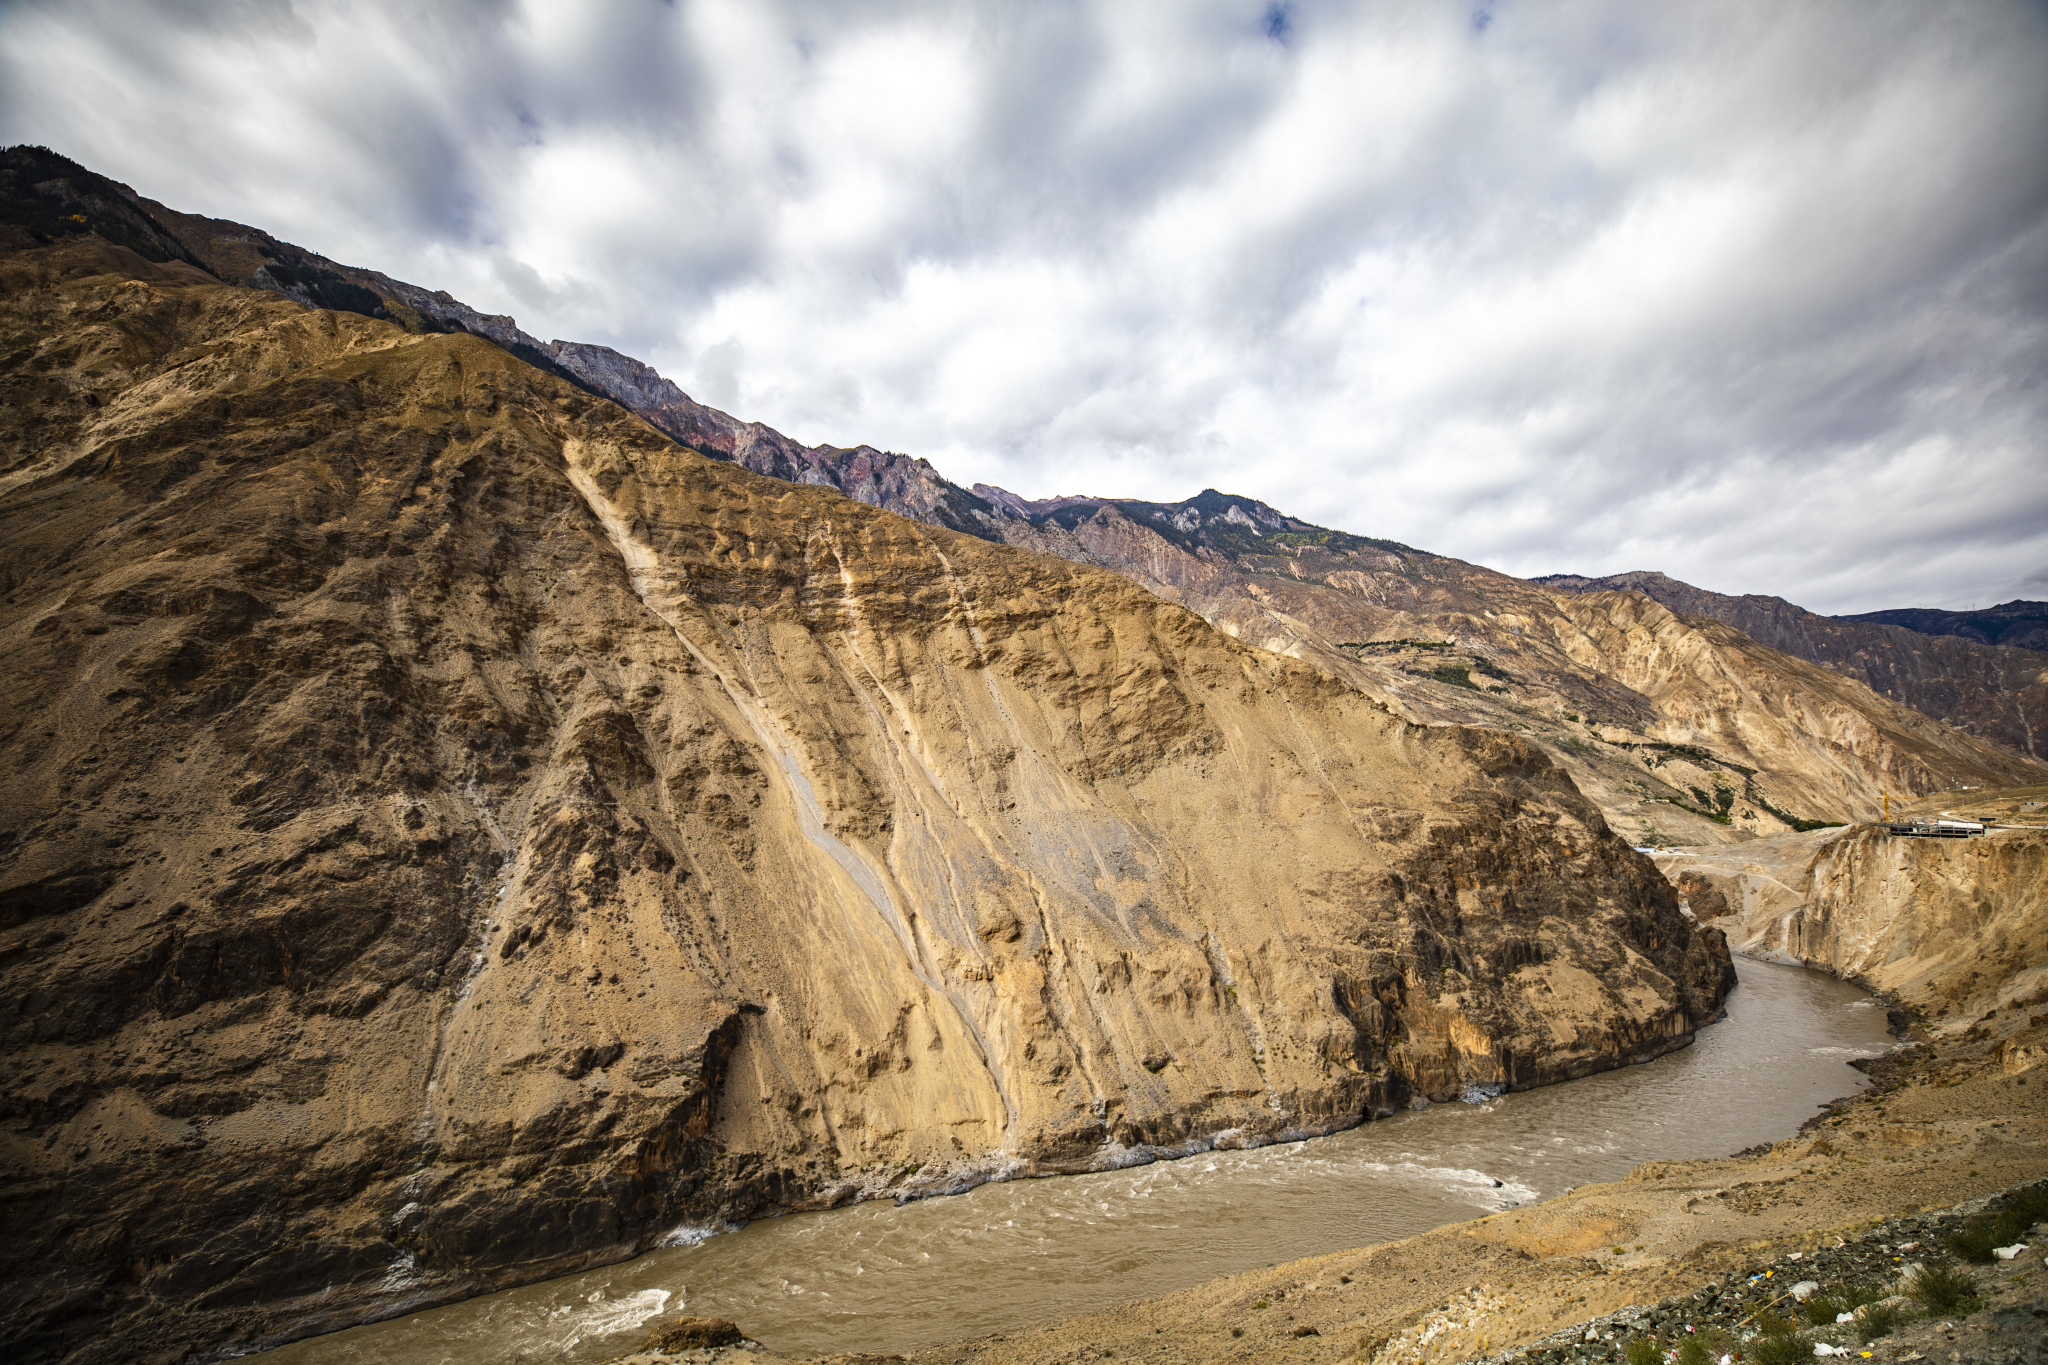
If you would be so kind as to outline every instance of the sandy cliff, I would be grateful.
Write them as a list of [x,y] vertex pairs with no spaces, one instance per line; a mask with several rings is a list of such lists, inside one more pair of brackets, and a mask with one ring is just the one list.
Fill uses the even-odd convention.
[[[1925,1012],[1939,1027],[1960,1032],[1993,1009],[2012,1009],[2048,1000],[2048,828],[2008,827],[1971,840],[1892,836],[1876,825],[1759,840],[1731,848],[1658,858],[1697,918],[1724,928],[1737,951],[1809,966],[1886,992]],[[2019,789],[2007,806],[2048,797],[2048,787]],[[1949,794],[1947,801],[1962,805],[1969,794]]]
[[935,529],[681,450],[632,415],[473,336],[426,334],[217,282],[89,239],[0,257],[6,388],[0,424],[0,748],[9,798],[0,835],[0,1027],[9,1351],[23,1358],[173,1358],[190,1347],[258,1341],[632,1252],[682,1223],[1127,1159],[1134,1149],[1268,1140],[1478,1085],[1534,1086],[1683,1045],[1730,984],[1726,952],[1540,751],[1499,732],[1416,727],[1321,670],[1246,647],[1122,577]]

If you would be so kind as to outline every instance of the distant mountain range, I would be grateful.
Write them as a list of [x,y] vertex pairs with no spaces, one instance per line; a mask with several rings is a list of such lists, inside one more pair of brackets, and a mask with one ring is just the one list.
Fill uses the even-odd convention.
[[1556,574],[1531,580],[1570,592],[1641,591],[1676,612],[1718,620],[1775,649],[1826,666],[1865,683],[1874,690],[2022,755],[2048,757],[2048,638],[2048,603],[2019,601],[1976,612],[1902,609],[1835,617],[1821,616],[1775,596],[1730,596],[1701,589],[1650,570],[1598,578]]
[[1963,638],[1983,644],[2022,648],[2040,652],[2048,651],[2048,602],[2018,599],[1988,608],[1966,611],[1919,608],[1890,609],[1834,618],[1838,620],[1900,626],[1925,634]]
[[922,459],[865,446],[809,446],[699,403],[645,363],[604,346],[532,337],[509,316],[483,314],[447,294],[325,258],[241,223],[184,214],[42,149],[14,148],[0,158],[6,227],[29,243],[89,229],[152,260],[184,260],[229,283],[280,292],[309,305],[383,318],[414,332],[470,333],[630,410],[682,445],[772,477],[835,489],[863,503],[977,537],[1115,570],[1253,644],[1300,657],[1375,692],[1412,719],[1485,725],[1526,735],[1546,747],[1621,828],[1640,838],[1705,842],[1875,813],[1883,792],[2039,780],[2048,751],[2048,655],[2014,646],[2037,638],[2040,604],[2017,603],[1985,613],[1885,612],[1850,620],[1821,617],[1776,598],[1722,596],[1652,573],[1524,580],[1394,542],[1313,525],[1255,500],[1210,489],[1177,504],[1086,495],[1031,499],[985,484],[963,489]]

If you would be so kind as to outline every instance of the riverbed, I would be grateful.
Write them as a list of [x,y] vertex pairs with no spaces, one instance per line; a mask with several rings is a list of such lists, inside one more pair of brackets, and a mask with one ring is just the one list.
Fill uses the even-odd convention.
[[1409,1112],[1325,1138],[1087,1175],[986,1185],[965,1195],[899,1206],[880,1202],[768,1220],[603,1268],[305,1341],[264,1353],[265,1365],[500,1365],[505,1362],[595,1365],[635,1345],[653,1317],[681,1312],[730,1318],[778,1353],[888,1352],[1025,1327],[1267,1264],[1405,1236],[1620,1176],[1642,1160],[1718,1156],[1789,1136],[1820,1105],[1867,1083],[1848,1063],[1890,1048],[1884,1010],[1862,990],[1802,969],[1741,960],[1726,1020],[1700,1032],[1694,1045],[1653,1062],[1539,1090]]

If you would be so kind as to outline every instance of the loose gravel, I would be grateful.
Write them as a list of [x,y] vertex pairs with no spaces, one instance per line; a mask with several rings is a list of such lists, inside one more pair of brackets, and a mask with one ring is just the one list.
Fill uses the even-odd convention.
[[[1831,1248],[1789,1253],[1655,1305],[1629,1307],[1574,1325],[1535,1342],[1478,1359],[1478,1365],[1610,1365],[1625,1361],[1631,1342],[1653,1343],[1660,1361],[1672,1361],[1687,1338],[1700,1339],[1714,1365],[1755,1365],[1765,1337],[1759,1325],[1777,1315],[1795,1321],[1803,1358],[1844,1357],[1845,1363],[1930,1361],[1933,1365],[2048,1365],[2048,1271],[2044,1271],[2043,1251],[2048,1249],[2048,1225],[2036,1225],[2025,1238],[2026,1251],[1984,1267],[1957,1260],[1944,1245],[1972,1216],[1996,1209],[2000,1196],[1991,1196],[1943,1211],[1883,1221]],[[1867,1332],[1865,1308],[1856,1321],[1813,1326],[1805,1318],[1803,1299],[1838,1298],[1858,1289],[1905,1313],[1905,1320],[1881,1335]],[[1948,1314],[1931,1313],[1905,1295],[1920,1267],[1958,1269],[1978,1284],[1976,1301]]]

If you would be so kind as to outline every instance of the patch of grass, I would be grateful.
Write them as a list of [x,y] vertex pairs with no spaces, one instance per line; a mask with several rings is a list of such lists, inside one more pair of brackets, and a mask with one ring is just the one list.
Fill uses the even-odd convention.
[[1752,1345],[1752,1357],[1756,1365],[1801,1365],[1812,1358],[1812,1345],[1794,1335],[1762,1335]]
[[1948,1235],[1943,1240],[1948,1249],[1960,1259],[1981,1264],[1995,1261],[1993,1247],[2007,1244],[1999,1239],[1997,1226],[1992,1222],[1985,1220]]
[[1677,1349],[1675,1365],[1710,1365],[1712,1358],[1705,1344],[1696,1336],[1687,1336]]
[[1630,1341],[1626,1349],[1625,1356],[1626,1365],[1660,1365],[1661,1353],[1656,1344],[1648,1339],[1639,1337]]
[[1797,1335],[1797,1324],[1793,1319],[1771,1312],[1765,1312],[1756,1319],[1759,1336],[1751,1343],[1750,1356],[1756,1365],[1800,1365],[1811,1358],[1812,1346]]
[[1478,686],[1472,682],[1469,668],[1442,664],[1430,671],[1429,676],[1436,681],[1470,690],[1479,691]]
[[1883,1292],[1869,1285],[1847,1285],[1829,1294],[1815,1295],[1802,1306],[1807,1322],[1816,1326],[1831,1326],[1840,1314],[1854,1311],[1886,1296]]
[[1976,1293],[1975,1281],[1963,1271],[1947,1266],[1924,1266],[1906,1289],[1907,1295],[1927,1309],[1939,1313],[1964,1312],[1966,1304],[1974,1308]]
[[2035,1224],[2048,1219],[2048,1182],[2040,1182],[2009,1194],[1995,1216],[1981,1216],[1972,1220],[1960,1231],[1943,1239],[1949,1249],[1961,1259],[1978,1263],[1989,1263],[1995,1259],[1992,1249],[2022,1240]]
[[1912,1317],[1907,1310],[1897,1304],[1880,1304],[1866,1308],[1857,1320],[1856,1327],[1859,1342],[1867,1346],[1885,1336]]

